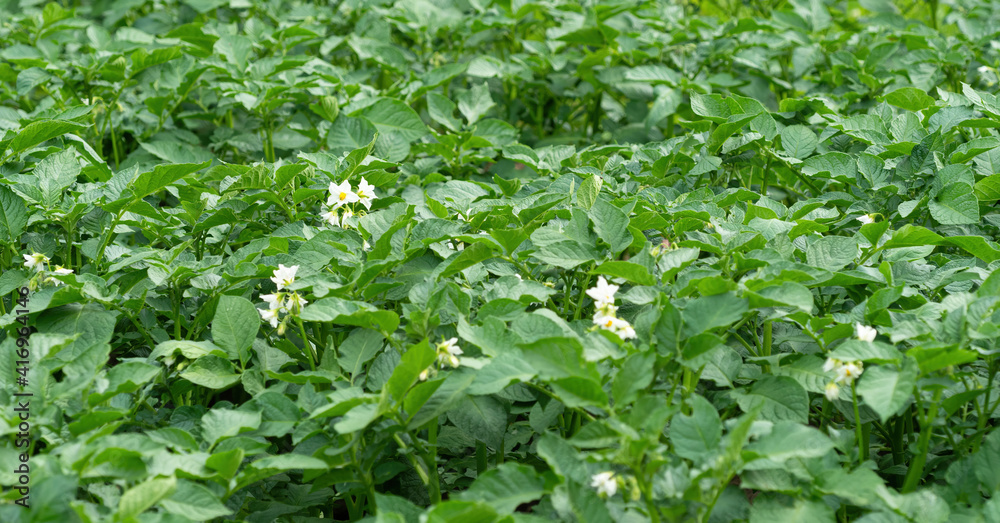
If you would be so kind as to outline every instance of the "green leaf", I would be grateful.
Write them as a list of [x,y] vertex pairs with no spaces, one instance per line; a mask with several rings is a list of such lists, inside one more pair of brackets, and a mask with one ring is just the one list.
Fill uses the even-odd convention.
[[353,118],[342,114],[334,121],[327,139],[327,144],[332,153],[339,154],[365,148],[375,140],[377,135],[377,130],[370,122],[362,118]]
[[467,490],[458,493],[454,498],[459,500],[478,501],[486,503],[496,509],[500,513],[513,514],[518,506],[541,498],[546,492],[545,483],[534,468],[516,463],[504,463],[495,468],[490,470],[479,476]]
[[707,119],[717,122],[725,122],[732,114],[730,109],[720,95],[716,94],[704,95],[697,93],[691,93],[690,97],[691,103],[691,108],[694,113]]
[[844,361],[852,361],[859,360],[868,363],[896,363],[903,357],[903,353],[890,344],[885,343],[878,341],[870,342],[854,339],[850,339],[845,341],[830,353],[830,357]]
[[27,224],[28,215],[26,205],[23,199],[6,186],[0,185],[0,241],[10,244],[15,242],[21,235],[24,231]]
[[753,308],[781,306],[795,307],[804,312],[811,313],[814,306],[814,296],[808,288],[799,283],[786,281],[780,284],[766,287],[757,291],[745,291],[745,295],[749,297],[749,305]]
[[898,230],[891,237],[881,248],[887,249],[929,245],[935,245],[943,239],[943,237],[926,228],[909,224],[906,224]]
[[134,392],[158,375],[161,371],[158,367],[139,361],[130,361],[117,364],[108,371],[107,376],[108,383],[107,388],[102,392],[89,394],[88,403],[92,406],[97,405],[119,394]]
[[493,257],[494,253],[490,245],[484,242],[476,242],[468,246],[457,256],[451,261],[445,270],[441,273],[441,277],[445,278],[457,273]]
[[165,478],[158,478],[150,479],[131,488],[122,495],[119,501],[118,517],[124,520],[135,517],[144,512],[161,500],[175,491],[177,486],[177,479],[172,476]]
[[654,378],[655,354],[651,352],[633,354],[625,360],[620,371],[616,374],[612,388],[612,395],[615,400],[616,407],[627,405],[637,400],[640,392],[648,386]]
[[213,454],[207,459],[205,463],[207,467],[218,472],[224,479],[232,479],[236,474],[244,459],[245,453],[242,448],[235,448],[224,452],[218,452]]
[[224,349],[231,358],[237,358],[245,364],[249,357],[249,351],[260,327],[261,317],[252,303],[245,298],[239,296],[223,295],[219,300],[212,322],[212,336],[215,343]]
[[858,240],[852,237],[834,236],[825,236],[814,240],[806,247],[806,258],[808,264],[833,272],[838,271],[854,261],[858,254]]
[[575,241],[569,240],[564,240],[543,246],[537,251],[531,254],[532,256],[545,263],[564,269],[569,270],[573,269],[582,264],[594,261],[597,255],[594,249],[583,245]]
[[901,412],[912,400],[914,393],[914,388],[919,371],[918,365],[910,358],[904,358],[899,369],[884,365],[865,369],[856,390],[866,404],[878,414],[882,423]]
[[339,353],[338,365],[352,377],[352,383],[362,372],[365,364],[374,359],[385,343],[385,337],[380,333],[367,329],[356,329],[351,332],[338,349]]
[[689,302],[683,311],[684,325],[684,335],[689,338],[712,329],[732,324],[742,319],[743,314],[748,311],[748,303],[746,299],[738,298],[731,292],[709,296],[699,297]]
[[781,143],[782,147],[790,156],[800,159],[804,159],[813,153],[818,145],[819,141],[814,132],[807,127],[802,125],[793,125],[784,128],[781,132]]
[[209,448],[213,448],[219,440],[234,436],[244,431],[257,429],[260,425],[262,420],[262,411],[242,411],[216,408],[209,411],[201,417],[201,437],[209,444]]
[[198,359],[184,370],[179,376],[200,386],[213,389],[224,389],[239,381],[240,377],[233,364],[229,360],[212,355],[207,355]]
[[42,196],[42,201],[47,208],[55,208],[62,199],[65,190],[77,181],[77,177],[81,171],[81,167],[73,150],[66,150],[59,153],[52,154],[46,157],[36,166],[34,171]]
[[885,95],[885,101],[890,104],[910,111],[919,111],[931,106],[934,102],[933,98],[929,96],[922,90],[912,87],[904,87],[891,92]]
[[417,380],[420,373],[427,369],[435,359],[436,353],[427,340],[424,340],[418,344],[412,346],[403,354],[400,362],[392,373],[383,390],[383,394],[387,394],[398,402],[402,401],[405,393]]
[[132,182],[131,186],[133,193],[133,200],[138,200],[154,193],[190,174],[201,170],[209,166],[211,162],[205,162],[201,163],[193,163],[166,165],[156,165],[152,171],[142,173]]
[[483,82],[462,93],[458,97],[458,108],[467,121],[469,125],[476,123],[483,115],[496,105],[491,97],[488,86],[486,82]]
[[941,224],[950,225],[974,224],[980,222],[979,209],[979,201],[973,192],[973,188],[964,183],[952,183],[944,187],[937,197],[929,201],[928,204],[932,217]]
[[982,179],[974,185],[974,191],[978,199],[985,202],[994,202],[1000,199],[1000,174],[995,174]]
[[428,114],[432,119],[453,132],[458,132],[462,127],[461,121],[453,117],[456,106],[450,99],[436,92],[427,93]]
[[610,245],[612,255],[616,257],[631,244],[632,238],[628,230],[629,218],[621,209],[609,203],[602,201],[597,201],[589,211],[588,214],[593,222],[595,231],[601,239]]
[[603,178],[595,174],[583,181],[577,191],[577,203],[583,208],[588,210],[592,208],[597,199],[597,197],[603,184]]
[[833,509],[824,502],[805,499],[786,498],[781,500],[764,495],[755,500],[752,506],[749,519],[749,523],[771,523],[781,521],[795,521],[815,523],[832,523],[836,521]]
[[595,406],[599,408],[606,408],[609,400],[600,382],[589,378],[578,376],[553,379],[549,383],[557,395],[567,407],[574,408],[578,407]]
[[470,523],[496,523],[498,519],[498,514],[492,507],[484,503],[452,500],[448,500],[435,505],[426,512],[426,517],[419,520],[423,523],[451,523],[455,522]]
[[760,418],[775,422],[788,420],[806,424],[808,420],[808,397],[806,391],[794,379],[784,376],[765,376],[747,388],[738,389],[732,392],[737,403],[744,412],[750,412],[757,407],[761,408]]
[[194,482],[179,478],[175,491],[167,498],[160,501],[160,505],[169,513],[196,521],[206,521],[211,519],[230,515],[232,511],[226,507],[214,493],[206,487]]
[[448,412],[448,419],[461,431],[472,439],[482,441],[494,449],[500,448],[507,426],[507,407],[498,400],[490,396],[467,396]]
[[415,111],[403,102],[395,99],[383,98],[373,104],[362,109],[352,114],[362,116],[375,126],[378,132],[378,137],[376,141],[376,150],[382,152],[387,160],[393,162],[403,160],[409,153],[409,145],[414,141],[428,134],[428,129]]
[[14,138],[9,144],[10,154],[17,154],[48,140],[64,134],[85,129],[86,125],[70,121],[58,120],[44,120],[33,122],[24,127]]
[[532,366],[523,358],[520,350],[513,348],[502,352],[492,359],[483,367],[477,371],[475,379],[468,390],[469,394],[478,395],[485,395],[499,393],[514,381],[526,382],[535,376],[536,372]]
[[247,67],[247,63],[252,51],[253,42],[247,37],[242,35],[224,34],[214,44],[215,52],[225,57],[228,62],[237,67],[241,74]]
[[457,371],[449,373],[445,379],[437,387],[425,400],[421,400],[419,406],[409,401],[415,395],[413,390],[408,394],[404,406],[407,412],[411,413],[411,418],[407,421],[407,425],[415,429],[435,420],[459,402],[466,396],[466,392],[470,385],[476,378],[478,373]]
[[690,415],[680,414],[675,415],[671,421],[669,436],[675,452],[682,457],[700,463],[717,451],[722,435],[722,424],[717,410],[709,401],[699,395],[695,394],[687,398],[692,410]]
[[1000,245],[981,236],[951,236],[943,239],[941,243],[948,243],[956,246],[964,250],[987,263],[992,263],[1000,258]]
[[768,462],[766,466],[777,466],[792,458],[809,458],[820,457],[835,448],[832,440],[817,429],[789,421],[782,421],[774,424],[770,433],[760,438],[746,447],[744,452],[749,456],[747,460],[764,458]]
[[650,286],[655,285],[656,281],[646,267],[632,262],[615,260],[605,262],[590,272],[590,274],[611,276],[624,279],[633,283]]

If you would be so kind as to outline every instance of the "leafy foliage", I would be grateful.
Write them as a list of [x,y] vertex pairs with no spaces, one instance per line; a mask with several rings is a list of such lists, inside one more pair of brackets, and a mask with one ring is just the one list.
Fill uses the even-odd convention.
[[[993,521],[999,513],[998,344],[1000,337],[1000,101],[1000,6],[993,2],[889,2],[437,1],[118,1],[49,3],[0,1],[0,326],[0,402],[14,406],[17,392],[31,392],[31,509],[16,506],[17,490],[4,490],[1,521],[490,521]],[[18,418],[5,408],[2,483],[14,486]],[[26,384],[18,384],[18,332],[25,320],[33,326]]]

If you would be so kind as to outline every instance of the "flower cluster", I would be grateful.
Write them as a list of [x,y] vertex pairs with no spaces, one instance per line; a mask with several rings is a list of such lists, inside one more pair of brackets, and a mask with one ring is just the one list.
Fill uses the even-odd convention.
[[[277,293],[260,296],[268,304],[268,309],[257,309],[263,320],[269,322],[272,328],[278,328],[278,335],[283,335],[286,327],[288,315],[297,316],[308,302],[296,292],[284,290],[294,282],[298,266],[286,267],[279,263],[279,268],[274,271],[271,280],[277,285]],[[282,313],[286,315],[279,324],[279,317]]]
[[356,191],[352,190],[350,182],[346,180],[340,184],[331,183],[329,187],[329,194],[326,204],[326,211],[320,215],[331,225],[347,228],[350,224],[350,220],[355,216],[354,210],[349,204],[359,203],[363,205],[366,210],[370,210],[372,202],[376,198],[373,186],[362,177]]
[[[823,372],[833,372],[835,375],[833,381],[827,384],[825,392],[826,397],[832,401],[837,398],[842,384],[850,384],[860,376],[863,372],[863,363],[860,361],[843,361],[832,358],[828,358],[823,367]],[[860,323],[856,323],[855,328],[856,337],[861,341],[868,342],[873,342],[877,334],[877,330],[872,327],[864,325]]]
[[[454,337],[441,342],[436,345],[436,361],[439,366],[449,365],[454,368],[458,368],[461,365],[458,356],[464,353],[457,343],[458,339]],[[431,376],[437,373],[433,367],[429,367],[420,373],[419,378],[420,381],[425,381]]]
[[57,286],[62,285],[63,282],[52,277],[52,275],[59,275],[59,276],[72,274],[74,270],[64,268],[60,265],[56,265],[54,270],[49,268],[50,258],[40,253],[33,253],[31,254],[23,254],[24,261],[24,267],[30,270],[34,270],[36,274],[29,283],[29,288],[33,289],[36,288],[39,282],[51,283]]
[[633,327],[625,320],[619,318],[615,315],[618,308],[614,305],[615,295],[620,286],[609,284],[602,275],[596,286],[586,291],[587,295],[594,300],[596,309],[593,319],[594,324],[600,328],[614,332],[623,340],[635,338],[636,333]]

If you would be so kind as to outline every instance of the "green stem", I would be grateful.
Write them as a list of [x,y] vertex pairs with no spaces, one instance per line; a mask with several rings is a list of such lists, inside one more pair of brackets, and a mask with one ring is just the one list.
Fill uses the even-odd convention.
[[650,519],[653,523],[660,523],[660,515],[654,501],[651,488],[642,471],[640,466],[633,469],[641,492],[643,496]]
[[110,123],[109,128],[112,147],[113,156],[115,164],[115,169],[118,170],[120,163],[120,155],[113,122],[111,123],[112,117],[109,111],[109,115],[108,119]]
[[[989,367],[988,382],[985,388],[983,411],[977,419],[977,435],[973,441],[972,453],[978,452],[982,439],[978,435],[983,433],[986,423],[996,405],[991,410],[989,407],[990,396],[993,382],[996,370],[992,360],[988,364]],[[976,402],[977,406],[979,402],[977,398]]]
[[300,318],[296,317],[295,320],[299,328],[301,337],[305,348],[311,369],[311,370],[316,371],[316,363],[318,363],[318,357],[314,351],[315,351],[307,336],[303,322]]
[[901,492],[905,494],[913,491],[922,478],[923,470],[926,463],[932,431],[933,424],[937,416],[940,404],[942,389],[938,389],[935,393],[928,411],[927,415],[921,420],[920,435],[918,442],[918,452],[908,471],[904,485]]
[[762,356],[771,356],[772,352],[772,320],[769,320],[764,323],[763,332],[763,337]]
[[477,477],[482,476],[488,469],[488,451],[485,443],[480,440],[476,440],[476,455],[477,473]]
[[393,438],[409,460],[423,483],[427,486],[430,492],[430,483],[428,473],[416,458],[416,457],[412,451],[410,451],[409,446],[403,441],[398,432],[393,434]]
[[867,449],[864,448],[864,439],[861,425],[856,388],[856,384],[853,380],[851,384],[852,394],[853,411],[855,420],[857,443],[859,447],[858,456],[859,464],[867,459]]
[[97,257],[95,261],[94,267],[96,271],[100,272],[100,266],[106,248],[116,228],[119,223],[124,211],[120,211],[115,217],[107,234],[104,238],[98,251]]
[[595,96],[594,103],[590,117],[591,122],[591,138],[595,137],[598,133],[600,126],[600,117],[601,103],[603,95],[603,91],[598,91]]
[[593,275],[587,274],[583,284],[579,289],[579,296],[574,313],[573,320],[579,320],[582,314],[583,306],[584,299],[586,298],[586,290],[589,286],[592,276]]

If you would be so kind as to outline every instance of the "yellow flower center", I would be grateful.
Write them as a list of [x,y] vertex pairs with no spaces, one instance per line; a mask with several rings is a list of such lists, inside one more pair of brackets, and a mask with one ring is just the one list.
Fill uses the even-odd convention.
[[606,323],[606,327],[611,327],[613,323],[613,321],[612,320],[608,320]]
[[339,199],[342,201],[346,199],[347,195],[347,193],[345,192],[341,192],[339,196]]

